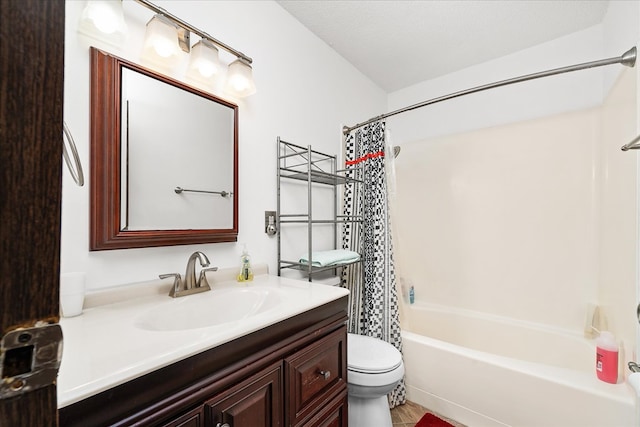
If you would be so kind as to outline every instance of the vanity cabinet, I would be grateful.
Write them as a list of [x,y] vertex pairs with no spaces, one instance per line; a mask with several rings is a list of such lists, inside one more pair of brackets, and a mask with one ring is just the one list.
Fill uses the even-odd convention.
[[339,299],[175,363],[58,410],[61,427],[118,426],[208,427],[340,426],[347,427],[347,385],[346,344],[347,296]]

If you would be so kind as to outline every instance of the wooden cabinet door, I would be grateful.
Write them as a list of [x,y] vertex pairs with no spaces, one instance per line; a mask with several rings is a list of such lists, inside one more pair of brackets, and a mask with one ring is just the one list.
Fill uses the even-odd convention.
[[[64,44],[65,4],[63,0],[1,0],[0,8],[0,278],[0,336],[22,327],[34,327],[36,322],[54,323],[58,321],[58,303],[60,240],[64,69]],[[55,383],[17,396],[0,399],[0,427],[57,426],[57,401]]]
[[221,393],[205,403],[207,426],[216,427],[226,426],[231,427],[273,427],[283,425],[282,394],[282,368],[280,362],[265,369],[242,382]]

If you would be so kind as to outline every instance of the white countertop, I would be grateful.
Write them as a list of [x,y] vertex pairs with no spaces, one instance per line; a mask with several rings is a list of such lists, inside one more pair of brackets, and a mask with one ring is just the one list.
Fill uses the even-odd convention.
[[[344,288],[273,276],[265,275],[256,275],[252,282],[240,283],[229,281],[212,284],[212,289],[231,287],[267,287],[275,289],[281,296],[282,302],[278,307],[242,320],[217,326],[177,331],[157,331],[145,330],[135,325],[137,319],[146,312],[163,304],[174,304],[185,298],[197,298],[209,292],[173,299],[165,293],[139,296],[128,300],[86,308],[81,316],[69,318],[62,318],[60,322],[63,332],[63,355],[57,383],[58,407],[63,407],[188,357],[230,341],[342,297],[349,294]],[[126,287],[120,292],[127,292]]]

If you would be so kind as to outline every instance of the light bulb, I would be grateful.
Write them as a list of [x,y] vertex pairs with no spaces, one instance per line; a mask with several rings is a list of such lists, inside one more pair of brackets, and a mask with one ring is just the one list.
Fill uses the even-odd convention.
[[127,28],[124,18],[121,0],[90,0],[85,7],[81,16],[78,31],[96,39],[117,44],[121,43],[126,36]]
[[162,38],[158,38],[152,42],[152,46],[154,50],[157,55],[163,58],[167,58],[171,56],[175,53],[175,49],[173,43],[172,43],[166,39]]
[[248,62],[241,57],[229,64],[226,86],[226,90],[237,96],[243,97],[251,95],[256,92],[255,84],[253,80],[252,69]]
[[97,29],[106,34],[110,34],[117,30],[118,26],[118,17],[114,10],[109,5],[102,2],[95,2],[94,7],[89,10],[88,19],[92,20]]
[[157,14],[147,23],[144,45],[144,51],[143,55],[148,59],[155,62],[161,61],[163,65],[172,65],[179,57],[180,48],[178,44],[178,34],[176,25],[170,20],[163,15]]
[[189,71],[192,75],[204,78],[209,79],[219,73],[220,69],[218,54],[218,49],[214,46],[212,42],[206,39],[202,39],[192,47],[190,60]]

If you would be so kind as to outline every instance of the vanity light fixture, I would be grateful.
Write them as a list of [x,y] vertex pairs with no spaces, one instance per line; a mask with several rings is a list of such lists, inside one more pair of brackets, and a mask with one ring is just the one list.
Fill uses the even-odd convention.
[[203,79],[211,79],[220,73],[220,66],[218,50],[210,40],[203,38],[192,47],[191,51],[189,69],[188,73],[192,76]]
[[122,0],[89,0],[86,5],[81,16],[78,31],[84,34],[92,37],[96,37],[103,41],[117,45],[123,43],[127,35],[127,26],[124,17],[122,4]]
[[[252,59],[241,52],[218,40],[158,6],[147,0],[133,0],[154,12],[155,16],[148,22],[143,51],[143,57],[161,66],[174,66],[180,58],[180,49],[187,53],[191,52],[190,64],[188,73],[196,76],[200,79],[211,79],[220,68],[218,56],[218,49],[223,49],[237,58],[229,64],[225,90],[236,97],[244,97],[255,93],[256,89],[252,73]],[[89,12],[89,10],[105,10],[118,7],[119,12],[122,17],[122,0],[89,0],[84,12],[81,27],[85,14],[96,16],[96,12]],[[94,25],[95,30],[87,35],[100,38],[97,33],[106,34],[110,27]],[[202,39],[191,48],[190,41],[190,32],[197,35]],[[124,24],[124,18],[120,21]]]
[[[225,86],[231,94],[240,97],[248,96],[256,92],[256,87],[253,81],[253,73],[251,67],[252,59],[243,53],[238,51],[194,26],[150,2],[149,0],[133,0],[158,14],[159,14],[173,21],[180,31],[187,33],[192,32],[200,37],[204,47],[209,43],[215,47],[226,51],[238,58],[229,64],[229,68],[227,72],[227,81]],[[182,50],[189,53],[189,45],[182,46]],[[199,44],[197,42],[193,49]]]
[[[197,28],[162,8],[155,5],[148,0],[133,0],[158,14],[159,14],[173,21],[180,31],[187,33],[191,32],[199,36],[204,43],[203,47],[209,43],[217,48],[222,49],[238,58],[229,64],[226,86],[231,94],[240,97],[248,96],[256,92],[255,84],[253,80],[251,63],[252,59],[243,53],[216,39],[207,33]],[[189,44],[181,46],[185,52],[189,52]]]

